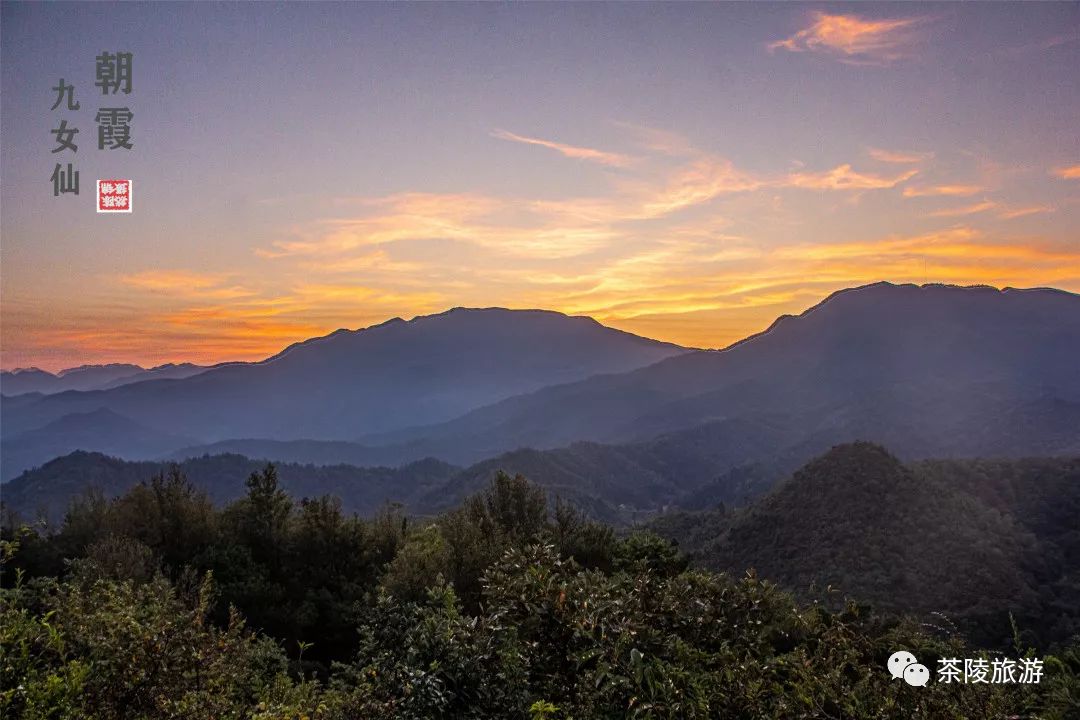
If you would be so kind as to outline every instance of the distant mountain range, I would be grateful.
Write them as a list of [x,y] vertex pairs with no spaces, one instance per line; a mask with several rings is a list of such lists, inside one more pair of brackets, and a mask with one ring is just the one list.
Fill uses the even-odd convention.
[[[264,361],[216,366],[182,379],[150,379],[107,389],[4,399],[2,433],[8,448],[24,446],[22,454],[2,457],[4,479],[56,455],[31,452],[32,448],[102,450],[120,447],[127,458],[162,452],[156,438],[167,436],[187,438],[172,451],[187,445],[247,437],[283,440],[354,440],[362,435],[445,421],[493,402],[555,384],[576,381],[600,373],[623,373],[687,351],[683,348],[605,327],[591,319],[546,311],[460,308],[407,321],[396,319],[360,331],[343,330],[297,344]],[[112,420],[142,426],[150,444],[117,437],[106,443],[93,414],[104,409]],[[77,436],[97,443],[71,446],[70,440]]]
[[187,378],[146,380],[108,389],[3,397],[3,479],[77,449],[103,452],[130,459],[183,458],[224,453],[302,464],[394,467],[430,457],[463,468],[431,498],[402,486],[398,493],[420,507],[443,508],[479,487],[500,465],[526,474],[604,515],[628,518],[664,507],[716,502],[742,504],[832,445],[861,439],[882,443],[904,458],[1080,455],[1080,296],[1052,289],[1024,290],[878,284],[838,292],[799,316],[782,316],[766,331],[720,351],[695,351],[613,330],[590,320],[550,312],[466,309],[336,333],[292,346],[267,361],[210,368]]
[[638,441],[716,421],[769,417],[770,431],[787,437],[770,454],[796,453],[799,463],[834,444],[857,439],[878,440],[906,457],[1071,453],[1080,445],[1080,296],[1058,290],[999,290],[985,287],[899,286],[882,283],[836,293],[798,317],[782,316],[767,331],[724,350],[687,353],[629,373],[592,378],[509,399],[441,425],[365,440],[366,444],[400,444],[419,456],[430,455],[465,464],[518,447],[553,448],[584,440],[606,443]]
[[6,479],[10,472],[39,465],[46,461],[83,448],[91,448],[106,454],[134,460],[147,460],[161,457],[178,446],[190,443],[192,439],[156,431],[104,408],[87,412],[66,415],[40,428],[26,431],[0,441],[0,454]]
[[[72,452],[23,473],[3,486],[3,503],[28,519],[42,512],[56,520],[74,496],[91,487],[101,490],[107,498],[119,495],[177,461],[192,480],[218,502],[232,501],[243,494],[246,475],[271,460],[277,462],[290,492],[297,497],[330,493],[340,497],[345,510],[369,516],[387,503],[401,503],[411,514],[430,515],[451,508],[487,486],[499,471],[524,475],[548,492],[585,510],[589,516],[617,525],[635,522],[668,509],[701,507],[700,502],[744,505],[767,490],[780,471],[779,466],[746,466],[745,457],[762,455],[767,449],[759,435],[720,423],[636,444],[617,446],[583,442],[547,451],[520,449],[461,468],[430,457],[394,468],[379,462],[379,450],[334,442],[252,443],[227,443],[214,447],[214,453],[191,457],[186,450],[170,461],[131,461],[83,451]],[[733,438],[751,436],[756,445],[738,448]],[[346,461],[350,458],[363,461],[367,468]],[[246,448],[248,456],[229,451]],[[115,420],[101,417],[103,426]]]
[[107,389],[150,379],[180,379],[194,375],[209,368],[188,363],[163,365],[147,369],[134,364],[87,365],[63,370],[55,374],[35,368],[20,369],[0,372],[0,390],[6,395],[17,395],[27,393],[52,394],[71,390],[82,391]]

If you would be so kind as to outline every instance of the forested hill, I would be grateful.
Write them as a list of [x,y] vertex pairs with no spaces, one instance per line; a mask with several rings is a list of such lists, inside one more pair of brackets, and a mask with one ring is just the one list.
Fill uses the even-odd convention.
[[1080,458],[1060,459],[928,461],[905,465],[881,447],[864,442],[837,447],[808,464],[745,511],[671,515],[653,521],[652,528],[675,539],[702,565],[739,574],[750,567],[807,598],[830,586],[840,597],[848,596],[899,612],[943,612],[986,642],[1000,642],[1010,633],[1008,615],[1011,611],[1021,626],[1045,640],[1068,637],[1080,630]]
[[[1080,645],[1063,636],[1046,646],[1031,646],[1025,634],[1008,643],[974,647],[961,634],[908,617],[883,616],[866,607],[800,603],[764,579],[691,570],[676,548],[650,532],[620,536],[565,506],[547,504],[543,491],[520,478],[498,475],[483,491],[440,516],[417,523],[390,507],[370,520],[345,514],[332,496],[297,501],[282,490],[272,465],[248,477],[243,496],[219,510],[175,468],[108,502],[91,496],[73,504],[62,527],[50,531],[6,525],[0,543],[0,640],[0,717],[186,720],[190,718],[453,720],[460,718],[675,718],[697,720],[720,718],[903,720],[910,718],[1072,718],[1080,695]],[[909,685],[891,678],[885,662],[900,647],[933,669],[941,658],[1040,659],[1045,672],[1038,683]],[[870,494],[896,481],[905,492],[913,481],[882,451],[848,447],[810,467],[799,477],[820,491],[866,478]],[[893,505],[883,503],[875,521],[885,523]],[[828,476],[832,468],[861,474]]]
[[[1080,458],[1008,460],[935,460],[904,464],[882,447],[864,442],[838,446],[801,468],[767,495],[768,481],[753,467],[725,475],[703,486],[685,482],[704,470],[686,459],[684,442],[671,449],[662,444],[618,448],[584,443],[556,451],[521,450],[463,470],[431,459],[396,468],[282,464],[275,467],[282,488],[296,498],[337,497],[343,512],[372,517],[394,502],[412,517],[448,512],[487,487],[500,471],[528,476],[553,504],[558,498],[591,517],[622,528],[643,521],[660,534],[676,540],[697,564],[738,575],[751,568],[809,600],[812,588],[833,587],[834,600],[848,596],[893,611],[917,613],[944,612],[970,630],[983,627],[988,634],[979,641],[996,645],[1010,632],[1009,611],[1041,642],[1080,633]],[[76,452],[4,485],[4,506],[30,521],[47,499],[54,527],[73,501],[92,488],[105,500],[124,495],[170,467],[164,463],[136,463]],[[267,464],[231,454],[190,459],[176,468],[218,508],[244,497],[246,478]],[[668,498],[681,498],[687,508],[725,508],[657,515]]]
[[[775,437],[767,423],[718,422],[644,442],[617,446],[586,443],[545,451],[518,449],[460,470],[437,460],[410,463],[395,469],[358,467],[342,464],[277,463],[284,486],[297,497],[332,493],[339,497],[347,511],[370,515],[386,502],[403,503],[411,513],[428,514],[454,507],[470,495],[484,489],[499,470],[531,477],[553,496],[559,496],[587,510],[591,517],[617,524],[631,523],[668,507],[698,507],[703,496],[715,502],[744,504],[768,488],[773,480],[797,466],[790,458],[777,458],[772,465],[743,468],[748,459],[763,454],[765,443]],[[109,498],[123,493],[147,477],[168,467],[167,462],[130,462],[93,453],[75,452],[27,471],[2,486],[5,505],[30,518],[43,509],[54,518],[63,512],[72,498],[95,486]],[[190,458],[181,462],[183,471],[218,504],[238,498],[243,492],[243,478],[265,463],[266,454],[248,458],[228,453]],[[308,451],[338,451],[332,444],[321,443]]]
[[[3,485],[3,504],[28,520],[42,514],[55,520],[60,519],[71,501],[89,492],[98,492],[106,500],[122,495],[154,475],[166,471],[173,463],[153,461],[128,461],[95,453],[77,451],[32,470]],[[398,468],[331,465],[278,464],[278,471],[283,488],[298,498],[331,495],[338,497],[347,511],[371,514],[388,502],[411,503],[416,497],[444,484],[460,468],[428,458]],[[244,481],[252,473],[265,467],[267,461],[250,459],[239,455],[224,454],[189,459],[178,464],[180,471],[214,503],[220,506],[242,497],[245,491]]]

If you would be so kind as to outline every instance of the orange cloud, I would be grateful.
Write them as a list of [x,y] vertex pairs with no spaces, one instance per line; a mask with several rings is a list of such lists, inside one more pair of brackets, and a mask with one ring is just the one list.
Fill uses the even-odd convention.
[[641,204],[641,215],[647,218],[658,217],[711,200],[723,194],[743,192],[760,188],[765,183],[737,169],[727,160],[716,158],[704,157],[679,169],[669,177],[663,187],[656,191]]
[[849,164],[845,164],[828,171],[817,173],[795,173],[788,176],[785,183],[792,187],[821,190],[860,190],[890,188],[907,180],[917,174],[918,170],[911,170],[895,177],[890,178],[858,173]]
[[929,213],[929,217],[960,217],[980,213],[998,207],[997,203],[987,200],[981,202],[956,208],[944,209]]
[[327,266],[340,259],[344,265],[363,268],[378,262],[387,267],[391,259],[373,253],[373,248],[405,242],[427,240],[452,241],[523,258],[575,257],[606,248],[626,232],[626,223],[656,220],[725,195],[758,189],[770,183],[738,170],[728,160],[706,155],[668,170],[656,181],[621,179],[609,196],[545,200],[460,194],[411,193],[371,199],[349,199],[351,203],[368,211],[363,215],[329,220],[296,230],[291,238],[274,241],[271,246],[257,249],[255,254],[268,259],[302,256],[325,259]]
[[633,163],[633,158],[625,155],[584,147],[570,145],[531,137],[523,136],[503,130],[496,130],[491,133],[493,137],[505,140],[548,148],[556,151],[569,158],[588,161],[616,167],[625,167]]
[[226,276],[221,274],[206,274],[180,270],[149,270],[137,273],[122,275],[118,278],[125,284],[142,289],[151,290],[166,290],[185,289],[189,288],[199,290],[219,285]]
[[947,196],[966,196],[976,194],[985,190],[983,186],[967,185],[937,185],[939,186],[919,187],[909,187],[905,188],[903,193],[904,197],[924,197]]
[[1010,209],[1006,209],[999,213],[999,217],[1003,219],[1012,219],[1037,214],[1054,212],[1056,208],[1045,205],[1037,205]]
[[736,237],[721,243],[671,244],[646,249],[606,265],[586,277],[576,276],[574,284],[558,288],[558,295],[544,295],[548,302],[557,297],[557,309],[589,315],[618,328],[643,331],[686,344],[708,347],[721,346],[764,327],[779,313],[800,311],[830,291],[885,278],[899,282],[939,282],[1025,286],[1055,283],[1075,286],[1078,280],[1063,270],[1080,262],[1080,251],[1065,244],[996,241],[985,239],[978,230],[961,226],[925,234],[841,243],[812,243],[766,249]]
[[[433,241],[460,243],[522,258],[570,258],[610,249],[617,240],[632,231],[633,224],[659,220],[726,196],[771,188],[792,188],[828,191],[859,191],[894,187],[919,173],[915,168],[891,177],[859,172],[847,163],[822,172],[795,172],[780,176],[754,175],[738,168],[725,158],[696,151],[693,157],[653,172],[653,177],[644,176],[645,167],[637,166],[635,176],[623,175],[613,181],[610,193],[601,196],[548,199],[485,196],[472,193],[407,193],[378,198],[337,198],[337,205],[353,205],[365,210],[363,214],[312,224],[292,232],[292,236],[256,250],[258,256],[270,259],[300,256],[311,258],[306,267],[315,270],[340,260],[341,266],[362,270],[378,266],[388,270],[397,260],[373,253],[373,248],[408,242]],[[664,146],[668,159],[688,148],[673,135],[646,132],[652,143]]]
[[1072,166],[1057,168],[1053,170],[1053,174],[1062,179],[1080,179],[1080,164],[1072,165]]
[[910,29],[922,22],[921,18],[873,20],[853,15],[836,15],[823,12],[814,12],[812,25],[785,39],[768,44],[769,51],[781,49],[792,52],[818,52],[839,56],[842,61],[856,63],[888,63],[909,56],[908,48],[911,42]]
[[[845,260],[876,261],[871,264],[859,263],[863,267],[877,267],[876,260],[891,257],[895,259],[934,258],[939,260],[961,259],[971,263],[971,268],[994,261],[1007,261],[1015,266],[1018,274],[1022,274],[1026,266],[1057,266],[1063,263],[1080,263],[1080,249],[1052,243],[1007,243],[984,240],[981,233],[970,227],[959,226],[945,230],[909,237],[894,237],[872,241],[794,246],[778,251],[775,257],[786,260]],[[955,279],[951,282],[978,282],[979,276]],[[995,271],[1001,269],[995,265]]]

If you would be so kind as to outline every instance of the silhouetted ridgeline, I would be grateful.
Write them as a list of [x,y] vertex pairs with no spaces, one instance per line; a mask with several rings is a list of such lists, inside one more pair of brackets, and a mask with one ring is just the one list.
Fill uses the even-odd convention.
[[462,464],[520,447],[553,448],[584,440],[608,443],[635,442],[724,420],[755,425],[766,454],[746,452],[746,464],[789,455],[798,458],[788,471],[835,444],[863,439],[882,443],[904,458],[1080,454],[1080,295],[1054,290],[999,290],[987,287],[919,286],[881,283],[839,292],[799,316],[779,318],[768,331],[721,351],[687,353],[629,373],[596,377],[505,400],[439,426],[406,431],[379,438],[383,442],[411,443],[408,450]]
[[83,391],[105,389],[150,379],[173,378],[184,378],[209,369],[189,363],[163,365],[147,369],[133,364],[116,363],[104,365],[88,365],[67,369],[55,374],[35,368],[31,368],[0,372],[0,387],[5,395],[9,396],[30,393],[50,394],[72,390]]
[[591,319],[552,312],[460,308],[407,321],[395,319],[359,331],[344,330],[296,344],[261,362],[222,365],[183,379],[142,381],[111,389],[48,395],[4,413],[4,438],[46,425],[69,414],[105,408],[155,430],[208,442],[234,438],[354,440],[365,434],[448,420],[474,408],[549,385],[579,380],[597,373],[623,372],[684,352],[682,348],[605,327]]
[[[338,333],[299,344],[263,362],[214,368],[185,379],[136,382],[112,390],[3,397],[2,479],[79,448],[132,459],[181,458],[228,452],[283,461],[395,466],[430,456],[464,467],[520,448],[557,449],[585,441],[624,447],[666,437],[684,445],[695,458],[712,458],[688,487],[756,467],[775,480],[835,444],[861,439],[883,443],[903,458],[1066,455],[1080,453],[1080,296],[1060,291],[879,284],[838,292],[802,315],[779,318],[769,330],[722,351],[689,351],[606,328],[591,320],[537,311],[463,310]],[[655,473],[656,463],[635,457],[634,462]]]

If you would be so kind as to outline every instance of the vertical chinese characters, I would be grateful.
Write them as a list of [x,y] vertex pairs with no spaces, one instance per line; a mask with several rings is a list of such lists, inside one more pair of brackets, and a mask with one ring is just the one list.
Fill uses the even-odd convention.
[[[98,107],[95,119],[97,126],[97,145],[99,150],[131,150],[133,146],[131,124],[135,115],[129,106]],[[102,95],[131,94],[133,78],[133,53],[121,51],[115,52],[103,51],[95,60],[95,86],[101,89]],[[69,117],[59,117],[50,132],[55,138],[51,154],[70,153],[73,160],[79,149],[78,135],[80,131]],[[56,162],[50,179],[54,197],[69,194],[80,195],[80,172],[72,160],[65,164]],[[78,112],[82,106],[76,97],[76,85],[61,77],[52,90],[55,94],[55,100],[50,109],[51,112]],[[98,210],[102,210],[101,188],[104,182],[115,189],[118,185],[125,189],[125,193],[115,193],[116,198],[124,196],[125,209],[130,210],[130,180],[118,181],[99,181]],[[120,200],[109,199],[109,209]]]
[[[103,95],[114,95],[120,92],[128,96],[132,91],[132,52],[103,53],[96,58],[96,75],[95,86],[101,89]],[[98,149],[132,149],[130,124],[134,116],[129,106],[99,108],[95,120],[98,125]]]
[[[72,162],[67,162],[66,170],[61,163],[57,162],[50,179],[53,184],[54,197],[58,197],[63,194],[79,194],[79,173]],[[78,128],[68,126],[68,118],[62,118],[57,128],[51,129],[50,133],[54,135],[57,145],[51,150],[53,154],[69,151],[74,154],[79,150],[74,137],[79,132]],[[66,104],[66,111],[78,111],[81,105],[74,98],[75,86],[67,84],[64,78],[60,78],[58,85],[51,88],[56,94],[56,99],[50,110],[55,112],[62,104]]]

